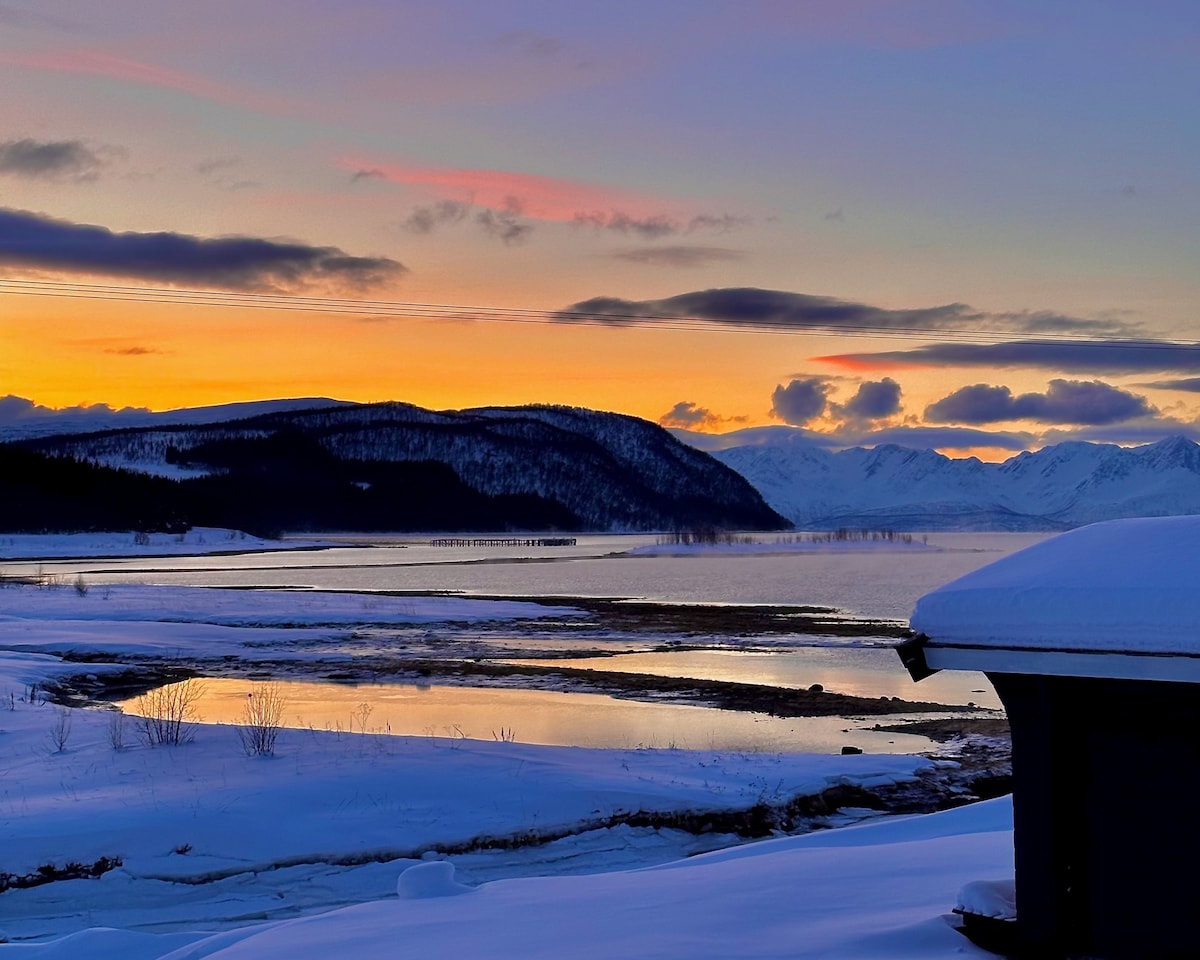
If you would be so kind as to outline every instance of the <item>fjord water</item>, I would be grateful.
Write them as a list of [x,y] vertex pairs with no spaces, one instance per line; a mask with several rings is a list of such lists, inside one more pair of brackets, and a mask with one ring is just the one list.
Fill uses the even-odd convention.
[[[653,535],[592,535],[579,537],[575,547],[430,547],[428,536],[346,537],[334,549],[184,558],[132,559],[12,565],[10,573],[32,572],[35,565],[70,577],[81,571],[93,582],[131,582],[182,585],[257,587],[303,587],[332,590],[439,592],[447,591],[479,596],[532,597],[611,597],[682,603],[812,605],[833,607],[845,614],[872,618],[906,620],[917,598],[938,586],[1045,538],[1046,534],[1002,533],[929,533],[927,549],[875,549],[738,555],[630,556],[621,552],[656,541]],[[769,544],[775,535],[759,534]]]
[[[674,603],[809,605],[837,608],[842,615],[905,621],[916,600],[931,589],[1044,538],[1041,534],[931,533],[922,548],[795,552],[753,555],[628,556],[621,551],[655,542],[654,536],[582,536],[574,547],[431,547],[428,537],[345,538],[333,549],[206,557],[46,563],[45,569],[69,577],[81,571],[91,582],[137,582],[170,585],[281,587],[358,591],[455,592],[476,596],[629,598]],[[529,742],[616,746],[687,746],[692,748],[834,750],[849,742],[875,752],[919,750],[930,745],[925,739],[869,731],[874,721],[783,719],[672,704],[657,704],[546,690],[387,685],[379,689],[329,684],[295,689],[292,725],[350,729],[349,717],[360,702],[371,703],[371,727],[412,734],[456,735],[456,730],[485,740],[507,728]],[[587,668],[795,687],[821,683],[827,690],[858,695],[999,707],[994,691],[982,675],[957,672],[913,684],[884,638],[774,637],[767,638],[703,637],[707,650],[653,652],[644,637],[640,653],[557,663]],[[232,721],[250,687],[215,682],[202,707],[206,719]],[[539,635],[535,648],[571,649],[568,634],[556,642]],[[513,624],[507,645],[519,652],[522,627]]]

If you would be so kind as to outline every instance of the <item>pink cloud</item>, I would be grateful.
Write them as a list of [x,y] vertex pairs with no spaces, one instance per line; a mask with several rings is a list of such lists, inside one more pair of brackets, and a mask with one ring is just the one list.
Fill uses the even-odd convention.
[[344,158],[339,162],[343,168],[393,183],[417,187],[436,198],[469,203],[499,211],[515,211],[525,216],[548,221],[577,222],[581,214],[608,214],[616,210],[631,217],[648,218],[682,214],[677,203],[634,192],[586,182],[506,171],[464,169],[447,167],[383,164],[352,158]]
[[861,372],[896,369],[914,369],[934,366],[933,364],[911,361],[898,358],[880,356],[874,357],[869,354],[839,354],[810,357],[811,362],[824,363],[847,370]]
[[174,90],[204,99],[270,113],[291,112],[296,106],[280,98],[264,96],[200,76],[115,56],[98,50],[77,49],[59,52],[17,56],[0,56],[0,62],[28,68],[103,77]]

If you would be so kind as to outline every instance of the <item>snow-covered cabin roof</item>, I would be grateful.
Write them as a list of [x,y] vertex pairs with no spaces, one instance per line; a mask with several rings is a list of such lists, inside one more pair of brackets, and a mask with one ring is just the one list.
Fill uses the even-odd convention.
[[1200,516],[1114,520],[1078,528],[1012,554],[941,587],[919,599],[910,620],[913,630],[925,636],[925,661],[930,669],[970,669],[1006,672],[1200,681]]

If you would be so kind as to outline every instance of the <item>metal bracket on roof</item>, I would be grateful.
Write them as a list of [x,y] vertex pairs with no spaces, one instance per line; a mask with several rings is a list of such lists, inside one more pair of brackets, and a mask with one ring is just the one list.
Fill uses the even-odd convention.
[[919,634],[909,639],[904,641],[895,648],[903,664],[914,681],[919,681],[939,671],[928,666],[924,649],[929,639],[925,634]]

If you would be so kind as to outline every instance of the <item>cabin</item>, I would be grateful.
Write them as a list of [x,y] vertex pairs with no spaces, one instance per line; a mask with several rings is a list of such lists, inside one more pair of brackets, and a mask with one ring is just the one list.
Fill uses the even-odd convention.
[[1200,956],[1200,923],[1195,918],[1200,872],[1200,516],[1109,521],[1073,530],[1000,559],[919,599],[910,622],[916,634],[899,652],[914,681],[940,670],[983,671],[992,682],[1008,713],[1012,732],[1016,917],[1007,923],[1016,954],[1023,957],[1171,958]]

